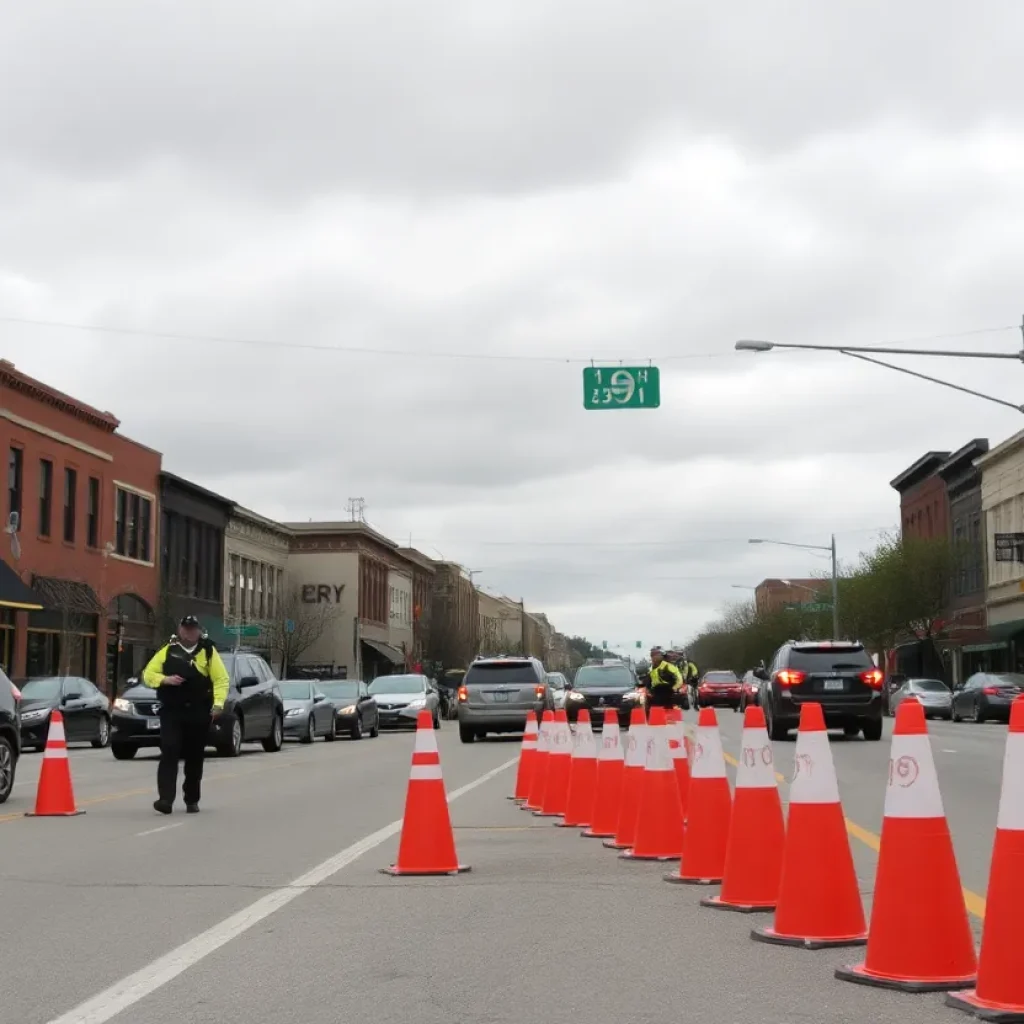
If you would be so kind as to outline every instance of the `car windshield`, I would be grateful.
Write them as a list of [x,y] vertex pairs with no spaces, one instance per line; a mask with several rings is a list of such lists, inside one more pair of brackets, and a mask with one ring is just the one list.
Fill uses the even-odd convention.
[[706,682],[714,684],[733,684],[738,681],[736,675],[730,671],[713,671],[707,673],[705,677]]
[[575,677],[574,686],[578,688],[583,687],[611,687],[630,688],[634,686],[634,678],[627,667],[619,665],[610,666],[585,666],[579,669]]
[[1000,673],[1002,674],[991,676],[992,683],[997,686],[1024,688],[1024,674],[1016,673]]
[[62,677],[43,677],[28,680],[20,687],[23,699],[29,700],[42,699],[56,699],[61,693]]
[[339,682],[325,682],[320,684],[320,688],[325,695],[332,698],[349,699],[355,699],[358,695],[359,689],[359,685],[358,681],[343,681]]
[[525,661],[517,662],[500,661],[496,662],[480,663],[471,666],[464,679],[464,685],[536,684],[538,681],[531,662]]
[[794,647],[789,652],[788,667],[811,673],[826,672],[844,669],[870,669],[874,667],[871,658],[862,646],[833,646],[823,647]]
[[281,694],[284,699],[311,699],[311,683],[304,681],[281,681],[279,684]]
[[397,694],[406,695],[424,692],[423,678],[413,675],[392,675],[379,677],[373,680],[369,687],[369,693],[374,694]]
[[948,688],[942,681],[927,679],[919,679],[912,682],[912,689],[924,692],[937,692],[944,693],[948,692]]

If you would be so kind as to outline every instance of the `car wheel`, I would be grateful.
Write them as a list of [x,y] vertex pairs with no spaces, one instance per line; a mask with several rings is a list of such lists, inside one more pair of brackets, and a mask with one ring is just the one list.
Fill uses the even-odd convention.
[[883,730],[883,723],[881,718],[863,722],[862,730],[864,739],[870,741],[878,741],[882,738]]
[[325,735],[325,741],[332,742],[337,739],[337,719],[336,715],[332,715],[329,731]]
[[954,708],[951,712],[951,721],[957,723],[964,721],[962,718]]
[[0,804],[6,803],[13,789],[16,770],[16,762],[13,745],[8,738],[0,736]]
[[377,738],[380,734],[380,728],[379,715],[377,715],[374,720],[374,724],[369,733],[371,738]]
[[283,731],[283,721],[280,714],[275,714],[270,736],[267,737],[262,740],[262,747],[265,752],[278,752],[282,749],[284,740]]
[[861,731],[861,727],[857,725],[848,725],[843,727],[843,732],[846,737],[853,738],[859,735]]
[[98,724],[97,738],[93,740],[91,744],[94,749],[102,749],[108,746],[110,742],[110,723],[108,718],[104,714],[101,718]]
[[350,731],[350,738],[353,740],[361,740],[363,737],[363,730],[361,716],[357,714]]
[[470,744],[474,742],[476,738],[476,732],[475,730],[464,725],[460,724],[459,728],[460,742]]
[[111,744],[111,751],[114,758],[118,760],[130,760],[134,758],[138,752],[138,747],[131,744]]
[[315,721],[314,717],[311,713],[307,722],[307,727],[305,735],[302,737],[301,742],[306,745],[311,744],[315,741],[316,734],[315,727]]
[[241,719],[236,715],[232,716],[230,737],[228,741],[219,745],[217,749],[220,755],[226,757],[239,757],[241,750],[243,735],[243,728]]
[[987,714],[981,709],[980,702],[975,705],[974,721],[978,724],[984,724],[987,720]]
[[785,741],[788,737],[788,730],[779,726],[775,721],[769,705],[765,709],[766,725],[769,737],[772,741]]

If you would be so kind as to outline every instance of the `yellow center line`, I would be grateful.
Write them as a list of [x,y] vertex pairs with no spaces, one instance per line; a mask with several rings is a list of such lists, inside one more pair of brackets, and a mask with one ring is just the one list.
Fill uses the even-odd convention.
[[[848,818],[844,818],[848,834],[876,853],[880,852],[881,840],[879,836]],[[968,912],[973,916],[981,920],[985,919],[986,905],[986,899],[969,889],[963,888],[963,895]],[[738,768],[739,764],[737,760],[728,753],[724,753],[725,760],[731,765]],[[788,785],[788,781],[782,773],[775,772],[777,782]]]

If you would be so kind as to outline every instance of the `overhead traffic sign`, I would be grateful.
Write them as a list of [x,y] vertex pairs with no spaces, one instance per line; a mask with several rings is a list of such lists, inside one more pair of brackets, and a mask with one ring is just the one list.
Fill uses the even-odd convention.
[[584,409],[591,410],[616,409],[657,409],[660,405],[660,371],[655,366],[642,367],[587,367],[583,369]]

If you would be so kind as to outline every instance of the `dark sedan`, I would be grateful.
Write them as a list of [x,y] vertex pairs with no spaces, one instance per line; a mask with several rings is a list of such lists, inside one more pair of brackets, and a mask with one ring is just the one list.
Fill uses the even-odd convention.
[[952,701],[952,720],[958,722],[967,719],[980,723],[990,720],[1009,722],[1011,704],[1024,690],[1024,674],[1014,673],[975,673],[963,685],[955,689]]
[[369,693],[367,684],[357,680],[331,680],[318,683],[319,688],[336,709],[336,720],[338,732],[347,735],[354,740],[361,740],[365,734],[375,739],[380,733],[380,720],[378,704]]
[[23,749],[41,751],[45,749],[51,716],[58,708],[63,716],[66,742],[89,742],[96,748],[106,747],[111,739],[109,699],[100,692],[89,679],[71,676],[51,676],[30,679],[21,684],[21,739]]
[[697,689],[697,707],[708,707],[723,706],[732,707],[734,711],[738,711],[743,691],[740,681],[734,672],[726,670],[707,671],[701,679]]
[[565,710],[570,724],[575,722],[581,709],[588,708],[593,726],[602,727],[605,709],[611,708],[617,712],[621,728],[627,727],[633,707],[643,707],[643,693],[638,688],[638,680],[629,666],[620,663],[585,665],[577,670],[571,689],[566,695]]

